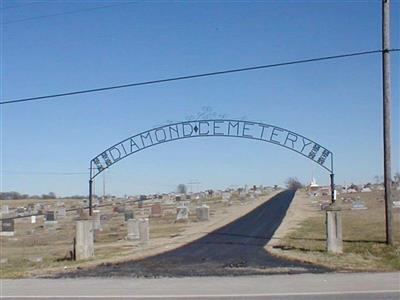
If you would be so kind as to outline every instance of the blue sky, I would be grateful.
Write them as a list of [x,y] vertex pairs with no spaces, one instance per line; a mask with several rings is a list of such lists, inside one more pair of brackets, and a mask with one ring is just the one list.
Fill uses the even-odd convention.
[[[166,2],[54,1],[48,2],[2,1],[1,100],[6,100],[176,76],[367,50],[378,50],[381,46],[381,20],[380,1],[275,1],[239,2],[217,1]],[[231,118],[243,117],[287,128],[319,142],[335,153],[335,171],[338,184],[367,182],[383,173],[381,59],[379,54],[364,56],[147,86],[72,96],[50,101],[30,102],[1,106],[2,190],[38,194],[52,191],[60,195],[87,194],[87,174],[61,174],[88,172],[89,160],[110,146],[130,136],[171,120],[178,121],[202,111],[203,107],[212,107],[213,111]],[[199,188],[222,188],[232,185],[255,184],[282,184],[288,176],[295,176],[308,183],[313,173],[319,183],[328,183],[329,174],[316,164],[297,154],[271,144],[239,139],[208,138],[183,140],[156,146],[131,156],[106,171],[106,192],[120,195],[171,191],[180,183],[200,181]],[[399,52],[392,54],[393,148],[393,172],[399,171]],[[392,49],[400,46],[399,1],[392,1]],[[102,9],[88,10],[96,7],[121,4]],[[95,190],[100,193],[101,175]]]

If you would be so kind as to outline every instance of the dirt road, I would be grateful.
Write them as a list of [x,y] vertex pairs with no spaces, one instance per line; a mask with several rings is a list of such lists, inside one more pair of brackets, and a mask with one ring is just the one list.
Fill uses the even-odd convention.
[[323,272],[328,270],[315,265],[276,258],[265,251],[264,247],[280,224],[296,192],[290,191],[285,191],[278,194],[246,215],[218,229],[203,237],[177,249],[173,250],[145,259],[112,264],[106,264],[92,268],[79,270],[74,272],[61,274],[55,277],[106,277],[121,276],[144,277],[157,277],[198,276],[256,274],[292,273],[315,272]]

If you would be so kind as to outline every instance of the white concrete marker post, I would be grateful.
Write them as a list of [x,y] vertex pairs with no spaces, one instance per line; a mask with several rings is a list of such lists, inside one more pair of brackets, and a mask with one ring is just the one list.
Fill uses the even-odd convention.
[[341,216],[341,209],[333,205],[326,209],[326,228],[327,240],[326,238],[327,251],[335,254],[339,254],[343,253],[342,227]]
[[77,220],[76,223],[76,260],[80,260],[87,259],[94,257],[94,237],[93,220]]

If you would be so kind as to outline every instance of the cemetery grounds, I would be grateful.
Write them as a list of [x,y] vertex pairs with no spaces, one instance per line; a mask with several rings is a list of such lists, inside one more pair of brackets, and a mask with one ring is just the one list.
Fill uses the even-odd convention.
[[[70,252],[73,248],[73,241],[75,234],[75,220],[78,216],[76,210],[68,212],[65,218],[57,218],[57,224],[46,224],[43,216],[37,216],[35,224],[31,224],[31,217],[15,219],[15,235],[11,237],[0,237],[0,278],[18,278],[50,276],[57,273],[73,271],[77,269],[106,263],[140,259],[174,249],[201,237],[214,230],[236,219],[252,210],[281,191],[266,190],[257,198],[240,199],[239,193],[233,193],[229,201],[223,200],[222,196],[215,196],[191,201],[189,221],[185,222],[176,222],[176,204],[165,205],[157,199],[148,200],[144,202],[143,208],[139,209],[137,203],[127,202],[119,199],[107,202],[111,205],[99,208],[101,215],[105,216],[102,229],[95,232],[95,258],[84,261],[74,261],[70,259]],[[149,217],[150,229],[150,240],[146,245],[142,245],[137,241],[126,240],[127,230],[124,213],[115,212],[115,207],[123,207],[127,210],[133,210],[135,217]],[[1,205],[8,205],[10,209],[27,205],[31,203],[43,203],[53,210],[57,210],[58,202],[63,202],[67,209],[76,208],[83,206],[82,200],[74,199],[52,200],[30,200],[2,200]],[[210,220],[202,222],[196,220],[195,207],[200,204],[207,204],[210,208]],[[150,216],[150,206],[155,203],[161,203],[162,211],[162,216]]]
[[[342,208],[343,254],[337,255],[326,253],[325,211],[321,209],[321,204],[329,202],[329,195],[322,195],[315,197],[311,196],[304,190],[298,190],[284,220],[266,247],[268,251],[275,255],[286,258],[309,262],[325,266],[340,271],[400,271],[400,208],[393,208],[394,226],[393,230],[396,243],[393,247],[385,244],[385,213],[384,192],[380,190],[374,190],[370,192],[344,193],[338,193],[337,204]],[[359,199],[366,205],[367,209],[352,209],[353,201]],[[400,197],[400,190],[394,190],[393,199],[398,201]]]

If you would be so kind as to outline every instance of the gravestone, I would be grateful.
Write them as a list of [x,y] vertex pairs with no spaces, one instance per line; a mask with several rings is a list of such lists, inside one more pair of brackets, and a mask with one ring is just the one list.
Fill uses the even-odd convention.
[[29,256],[28,259],[30,262],[38,263],[43,261],[43,257],[41,256]]
[[161,205],[159,204],[155,204],[151,206],[151,216],[154,217],[160,217],[162,213]]
[[400,208],[400,201],[393,201],[393,208]]
[[240,192],[239,195],[240,201],[245,201],[247,197],[247,193],[245,192]]
[[35,207],[34,209],[34,204],[33,203],[29,203],[27,206],[27,209],[28,213],[37,213],[34,211]]
[[125,213],[126,210],[124,206],[119,206],[121,207],[117,207],[117,213]]
[[46,211],[45,216],[45,224],[56,224],[57,222],[56,220],[55,211]]
[[177,208],[178,213],[177,211],[176,221],[187,221],[189,217],[189,211],[188,207],[182,206],[180,207]]
[[104,214],[100,215],[100,223],[101,225],[105,224],[110,221],[113,216],[113,214]]
[[7,205],[2,205],[1,208],[1,213],[4,214],[8,214],[9,212],[9,206]]
[[0,258],[0,264],[7,264],[8,262],[8,258]]
[[327,210],[330,206],[330,202],[322,202],[320,205],[320,209],[323,210]]
[[196,214],[198,221],[205,221],[209,220],[209,206],[205,205],[201,205],[203,206],[198,206],[196,209]]
[[81,207],[77,209],[77,215],[78,215],[77,219],[80,220],[87,220],[89,216],[88,215],[82,207]]
[[93,223],[93,229],[96,230],[100,230],[101,228],[100,211],[98,210],[94,210],[92,211]]
[[222,195],[223,200],[226,202],[227,202],[229,201],[231,197],[231,193],[227,192],[224,192]]
[[132,211],[125,211],[124,214],[124,219],[126,223],[129,219],[134,219],[134,212]]
[[98,198],[94,198],[93,201],[92,206],[95,207],[99,206],[100,203]]
[[31,216],[31,224],[35,224],[36,222],[36,216]]
[[147,200],[147,197],[144,195],[140,195],[138,203],[138,208],[142,208],[143,206],[144,199],[145,200]]
[[146,244],[149,240],[150,237],[149,232],[149,219],[147,218],[142,218],[140,219],[139,220],[139,229],[140,243],[142,244]]
[[140,238],[139,233],[139,220],[137,219],[129,219],[127,222],[127,232],[128,230],[127,239],[130,240],[137,240]]
[[367,209],[366,205],[365,204],[362,200],[358,199],[354,201],[353,201],[351,209],[354,210],[363,210]]
[[190,201],[182,201],[179,206],[180,207],[187,207],[189,211],[190,204]]
[[2,222],[2,231],[0,232],[0,236],[14,236],[14,219],[3,219]]
[[66,208],[64,206],[60,206],[58,209],[57,215],[61,218],[66,217]]
[[41,204],[40,203],[36,203],[34,207],[34,211],[38,214],[42,214],[43,213],[43,209]]

